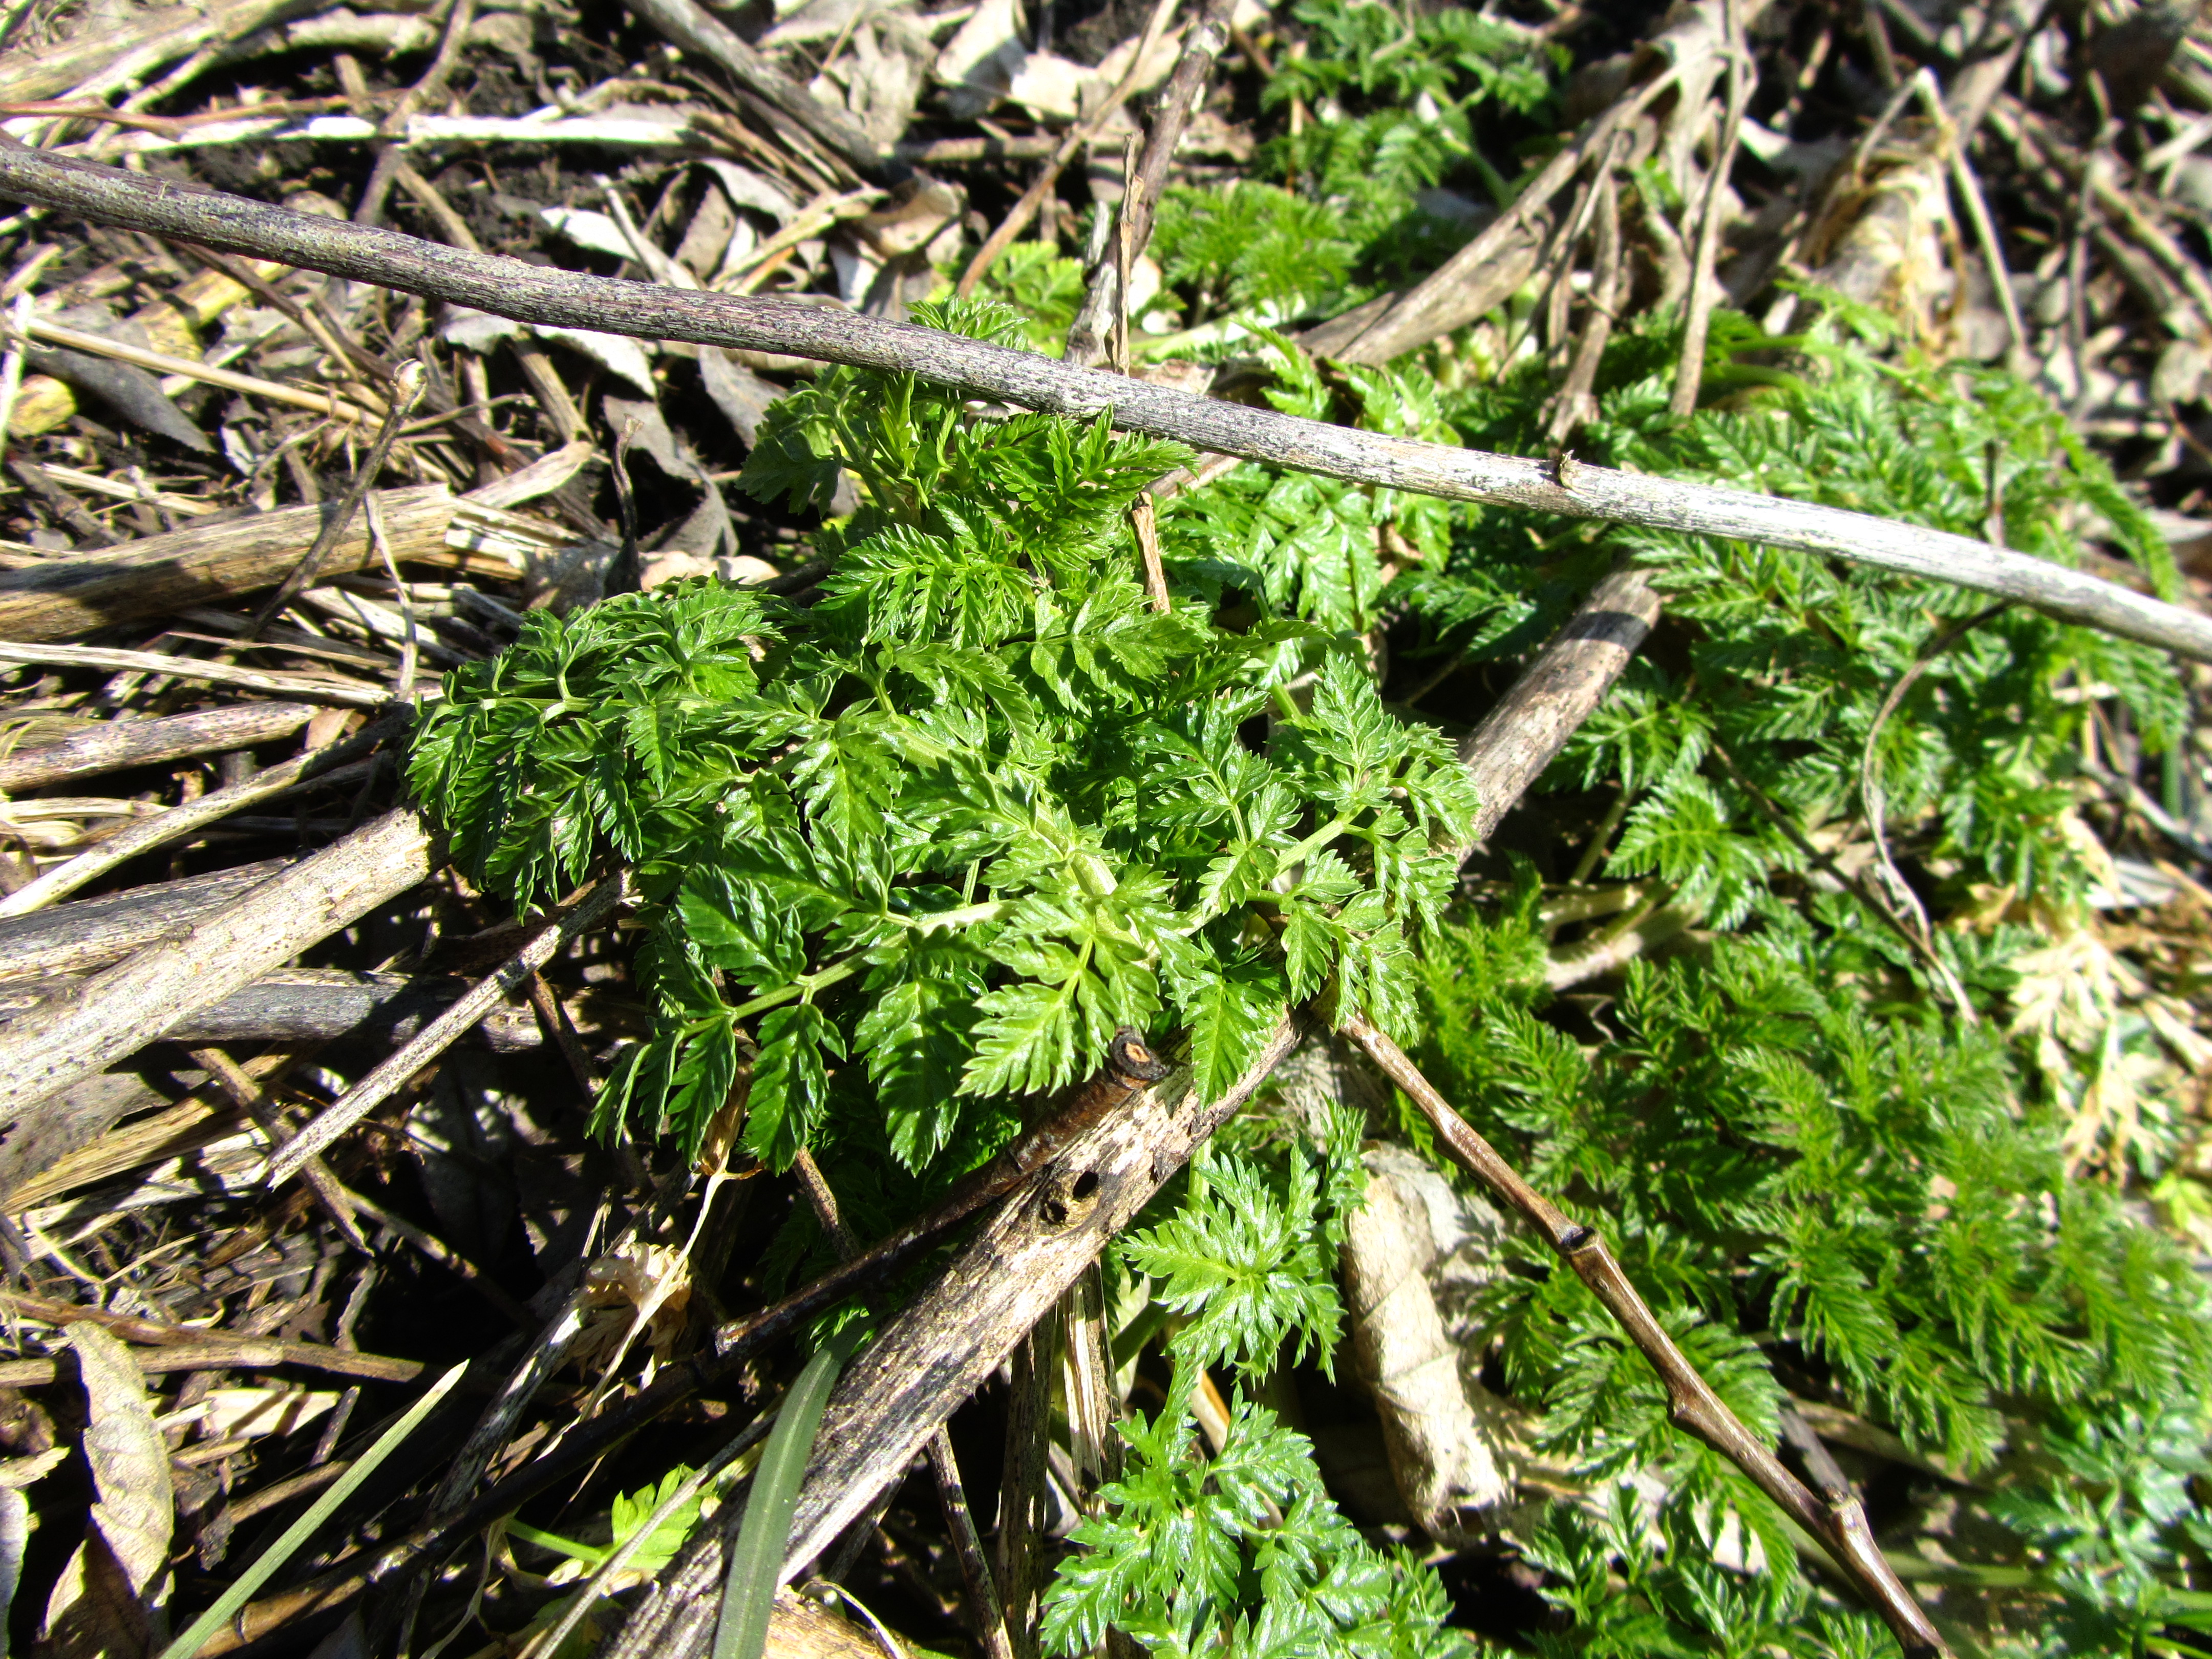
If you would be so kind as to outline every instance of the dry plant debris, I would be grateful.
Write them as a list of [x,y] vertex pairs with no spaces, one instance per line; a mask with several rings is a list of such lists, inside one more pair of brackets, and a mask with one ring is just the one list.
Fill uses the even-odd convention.
[[[0,479],[0,1651],[398,1656],[703,1656],[722,1626],[790,1655],[1689,1653],[2195,1653],[2212,1645],[2212,34],[2185,4],[1346,0],[452,0],[379,12],[253,1],[21,0],[1,21]],[[775,1569],[740,1520],[779,1400],[849,1347],[809,1460],[786,1443],[788,1589],[726,1618],[720,1586]]]

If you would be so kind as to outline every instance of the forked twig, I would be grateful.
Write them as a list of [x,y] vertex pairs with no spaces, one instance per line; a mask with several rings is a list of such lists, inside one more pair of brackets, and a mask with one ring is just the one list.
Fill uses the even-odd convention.
[[1068,132],[1015,205],[982,245],[960,277],[956,289],[963,298],[970,295],[998,258],[1025,230],[1073,157],[1097,137],[1127,100],[1155,40],[1164,32],[1177,0],[1158,0],[1127,71],[1099,108]]
[[1687,420],[1696,410],[1715,296],[1714,270],[1719,241],[1722,197],[1730,173],[1746,112],[1756,87],[1757,73],[1743,33],[1737,0],[1723,0],[1729,99],[1699,210],[1684,331],[1670,404],[1670,416],[1678,422]]
[[1672,1422],[1729,1459],[1788,1515],[1814,1536],[1890,1626],[1910,1659],[1948,1651],[1931,1622],[1884,1559],[1860,1503],[1848,1490],[1818,1498],[1783,1465],[1774,1450],[1750,1431],[1696,1370],[1626,1277],[1600,1234],[1570,1218],[1533,1188],[1454,1109],[1392,1039],[1355,1013],[1341,1027],[1426,1116],[1453,1154],[1540,1234],[1615,1318],[1657,1373],[1668,1393]]
[[1125,342],[1128,268],[1150,242],[1157,204],[1174,155],[1229,33],[1229,0],[1209,0],[1204,11],[1192,24],[1157,111],[1115,215],[1115,238],[1108,253],[1088,271],[1085,298],[1066,336],[1066,361],[1086,365],[1097,360],[1109,323],[1119,323],[1117,338]]

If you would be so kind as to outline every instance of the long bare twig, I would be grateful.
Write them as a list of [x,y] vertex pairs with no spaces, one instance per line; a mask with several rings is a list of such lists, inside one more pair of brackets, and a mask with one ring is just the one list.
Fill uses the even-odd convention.
[[9,145],[0,147],[0,196],[468,306],[521,320],[789,355],[916,375],[1045,411],[1088,418],[1109,410],[1118,425],[1208,451],[1409,491],[1790,547],[1968,587],[2201,660],[2212,661],[2212,620],[2075,571],[1919,526],[1741,491],[1577,465],[1568,478],[1552,463],[1397,439],[1197,396],[934,331],[765,296],[697,293],[538,267],[172,184]]
[[1177,0],[1158,0],[1121,80],[1098,109],[1073,129],[1048,158],[1035,179],[975,254],[958,281],[957,292],[963,297],[970,295],[1005,249],[1018,239],[1056,185],[1064,169],[1084,147],[1094,140],[1126,102],[1156,40],[1170,17]]
[[1741,1468],[1765,1494],[1817,1540],[1889,1625],[1908,1656],[1939,1654],[1945,1649],[1932,1623],[1885,1560],[1859,1502],[1847,1489],[1818,1498],[1787,1470],[1772,1448],[1751,1432],[1694,1368],[1625,1275],[1601,1236],[1570,1218],[1528,1184],[1443,1098],[1392,1039],[1355,1013],[1342,1028],[1424,1114],[1452,1153],[1544,1238],[1613,1316],[1656,1371],[1668,1393],[1671,1419]]
[[338,1100],[319,1113],[295,1138],[271,1154],[264,1178],[272,1186],[283,1181],[374,1109],[482,1018],[496,1002],[520,988],[556,951],[610,913],[625,891],[624,877],[619,872],[601,878],[559,921],[544,929],[509,960],[485,978]]

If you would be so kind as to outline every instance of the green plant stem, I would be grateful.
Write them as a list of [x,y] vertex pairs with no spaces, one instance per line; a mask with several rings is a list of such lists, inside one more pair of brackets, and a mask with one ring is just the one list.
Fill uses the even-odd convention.
[[811,1359],[786,1396],[756,1473],[729,1566],[713,1649],[713,1659],[759,1659],[765,1647],[769,1619],[800,1485],[830,1394],[842,1368],[860,1340],[861,1327],[849,1323]]
[[255,1590],[282,1568],[375,1469],[391,1456],[459,1382],[467,1368],[465,1363],[453,1366],[336,1481],[202,1613],[161,1653],[160,1659],[190,1659],[249,1601]]

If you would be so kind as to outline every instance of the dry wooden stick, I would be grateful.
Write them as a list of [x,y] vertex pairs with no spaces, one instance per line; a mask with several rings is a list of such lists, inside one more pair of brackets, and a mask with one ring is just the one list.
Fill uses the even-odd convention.
[[400,735],[412,721],[412,710],[404,710],[343,740],[264,771],[247,780],[140,821],[43,875],[0,902],[0,917],[18,916],[45,908],[131,859],[236,812],[246,805],[274,797],[315,778],[337,779],[344,768],[386,740]]
[[[316,539],[331,509],[322,505],[282,508],[242,520],[191,525],[184,529],[0,574],[0,636],[15,642],[58,640],[141,617],[172,618],[179,611],[262,588],[278,580]],[[476,504],[457,501],[441,484],[380,492],[379,501],[396,556],[402,561],[450,561],[449,537],[467,537],[486,522]],[[326,557],[326,574],[363,568],[376,556],[368,538],[358,530],[342,537]],[[217,666],[220,674],[241,675],[252,671]]]
[[276,859],[167,883],[155,883],[95,899],[55,907],[27,916],[0,920],[0,976],[77,972],[109,964],[181,925],[188,925],[220,909],[253,886],[279,872],[291,860]]
[[[383,1359],[332,1349],[309,1355],[295,1351],[307,1346],[244,1339],[210,1344],[198,1350],[134,1350],[141,1370],[148,1373],[263,1368],[296,1365],[381,1381],[411,1380],[421,1369],[411,1362]],[[0,1361],[0,1386],[17,1388],[42,1387],[57,1381],[59,1367],[51,1358]]]
[[947,1428],[941,1424],[928,1442],[928,1456],[939,1489],[949,1535],[952,1540],[980,1640],[987,1659],[1015,1659],[991,1567],[983,1553]]
[[0,760],[0,790],[19,792],[82,777],[174,759],[247,748],[295,732],[317,712],[310,706],[284,702],[251,702],[149,720],[112,721],[55,744],[13,753]]
[[518,989],[560,949],[609,914],[626,891],[626,872],[602,877],[556,924],[544,927],[524,947],[331,1105],[323,1109],[290,1141],[270,1157],[264,1179],[273,1187],[297,1171],[308,1158],[324,1150],[402,1086],[486,1015],[495,1004]]
[[1019,238],[1057,185],[1060,176],[1074,156],[1099,134],[1127,100],[1153,42],[1164,27],[1178,0],[1158,0],[1126,73],[1100,108],[1069,132],[1006,217],[991,234],[959,278],[957,291],[963,297],[969,295],[1006,247]]
[[1862,1507],[1848,1489],[1823,1501],[1796,1480],[1767,1443],[1753,1435],[1696,1370],[1629,1281],[1599,1233],[1568,1217],[1525,1182],[1486,1139],[1459,1115],[1391,1038],[1354,1012],[1341,1027],[1422,1111],[1455,1156],[1540,1234],[1615,1318],[1657,1372],[1668,1395],[1672,1420],[1741,1468],[1768,1498],[1822,1543],[1841,1570],[1881,1614],[1909,1656],[1942,1654],[1947,1650],[1931,1622],[1884,1559]]
[[387,286],[532,322],[798,356],[915,375],[1036,410],[1086,418],[1109,410],[1119,426],[1215,453],[1444,498],[1470,500],[1794,548],[1972,588],[2198,659],[2212,661],[2212,618],[2144,598],[2078,572],[1932,529],[1792,501],[1579,465],[1566,481],[1553,464],[1397,439],[1197,396],[958,337],[774,297],[697,293],[531,266],[209,191],[189,191],[118,170],[0,145],[0,196]]
[[[446,976],[420,977],[333,969],[288,968],[276,970],[184,1017],[166,1034],[170,1042],[191,1044],[326,1042],[342,1038],[404,1036],[441,1012],[470,988],[468,981]],[[0,982],[0,1022],[12,1020],[23,1012],[81,994],[88,981],[73,975],[47,975],[36,979]],[[482,1028],[488,1046],[500,1053],[536,1048],[541,1041],[536,1022],[525,1009],[496,1009]]]
[[1042,1553],[1048,1512],[1046,1502],[1053,1373],[1057,1342],[1056,1322],[1049,1314],[1016,1343],[1011,1356],[1011,1387],[1006,1433],[1004,1468],[998,1509],[996,1573],[1009,1638],[1017,1659],[1038,1659]]
[[191,1014],[222,998],[423,878],[430,869],[430,833],[411,811],[399,810],[297,864],[195,927],[148,947],[88,982],[81,994],[59,1006],[23,1016],[9,1027],[0,1044],[0,1120],[19,1119],[51,1094],[100,1071],[178,1025]]
[[[305,1342],[233,1337],[225,1333],[179,1326],[11,1291],[0,1291],[0,1306],[17,1317],[58,1327],[87,1322],[99,1324],[125,1341],[143,1345],[137,1354],[143,1370],[218,1369],[221,1365],[263,1366],[292,1364],[380,1381],[407,1382],[421,1373],[420,1364]],[[217,1360],[213,1353],[216,1350],[248,1352],[249,1358]],[[6,1376],[7,1383],[27,1387],[35,1380]],[[27,1366],[46,1365],[51,1381],[52,1361],[18,1362]],[[177,1364],[161,1363],[173,1355]]]

